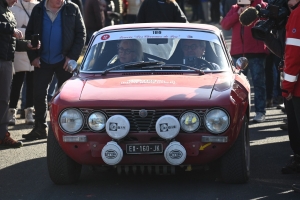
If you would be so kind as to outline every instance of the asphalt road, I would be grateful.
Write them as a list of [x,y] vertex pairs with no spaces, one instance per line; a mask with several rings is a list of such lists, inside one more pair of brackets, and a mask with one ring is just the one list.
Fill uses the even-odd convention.
[[[108,199],[110,200],[121,199],[131,200],[136,199],[152,200],[157,199],[211,199],[242,200],[246,199],[295,200],[300,199],[300,193],[296,193],[290,188],[293,183],[300,184],[300,174],[290,175],[282,175],[280,169],[289,161],[289,155],[293,153],[290,148],[287,133],[279,128],[285,115],[279,110],[274,107],[267,110],[267,117],[264,123],[256,124],[250,123],[251,157],[251,176],[248,184],[225,184],[219,181],[215,178],[215,174],[211,171],[203,171],[193,170],[189,172],[180,172],[175,175],[135,175],[131,174],[127,175],[117,175],[116,170],[108,170],[102,169],[92,170],[88,167],[84,165],[79,182],[75,185],[59,186],[53,184],[48,175],[46,159],[46,140],[28,141],[24,141],[24,147],[17,149],[0,149],[0,200],[47,199]],[[24,120],[18,119],[15,127],[9,127],[9,130],[14,138],[22,140],[21,135],[30,131],[32,127],[24,124]],[[224,32],[228,40],[230,33]],[[254,115],[253,109],[251,115],[251,120]]]
[[[266,122],[259,124],[250,123],[251,157],[251,177],[248,183],[239,185],[233,184],[225,184],[216,180],[212,171],[202,171],[180,172],[174,175],[135,175],[131,174],[127,175],[117,175],[116,170],[108,170],[100,169],[93,171],[86,166],[84,166],[80,180],[76,185],[62,186],[57,186],[52,183],[48,175],[46,160],[46,140],[41,140],[29,142],[24,141],[24,147],[17,149],[12,149],[0,150],[0,200],[22,199],[113,199],[191,199],[280,199],[300,199],[300,193],[296,193],[291,190],[291,185],[294,183],[300,184],[300,174],[294,175],[282,175],[280,172],[281,167],[288,161],[288,156],[292,153],[289,145],[287,132],[280,130],[278,125],[282,124],[283,113],[275,108],[267,109],[267,118]],[[9,128],[14,138],[21,139],[21,134],[29,132],[31,127],[23,124],[24,120],[18,119],[16,126]],[[251,118],[255,114],[251,111]]]

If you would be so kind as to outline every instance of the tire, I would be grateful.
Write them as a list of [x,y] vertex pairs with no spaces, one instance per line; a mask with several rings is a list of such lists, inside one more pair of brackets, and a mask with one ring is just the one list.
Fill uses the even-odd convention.
[[55,137],[50,123],[49,127],[47,143],[47,161],[48,171],[51,179],[54,183],[58,185],[62,185],[76,183],[78,180],[80,176],[82,165],[77,163],[64,153]]
[[250,172],[250,147],[249,136],[248,123],[248,119],[245,115],[244,117],[243,124],[238,137],[236,141],[232,147],[221,159],[221,165],[220,169],[221,173],[221,179],[226,183],[245,183],[249,180]]

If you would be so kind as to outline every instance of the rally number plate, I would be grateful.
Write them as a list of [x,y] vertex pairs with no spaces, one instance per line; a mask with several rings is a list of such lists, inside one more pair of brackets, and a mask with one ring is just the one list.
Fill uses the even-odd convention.
[[129,154],[152,154],[161,153],[163,152],[162,145],[163,144],[127,144],[126,147],[126,153]]

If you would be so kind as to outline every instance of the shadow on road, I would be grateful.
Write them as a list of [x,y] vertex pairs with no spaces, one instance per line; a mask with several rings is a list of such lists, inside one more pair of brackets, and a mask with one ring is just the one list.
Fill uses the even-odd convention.
[[294,182],[300,184],[300,175],[281,175],[280,170],[286,160],[286,156],[290,150],[289,142],[263,143],[265,142],[257,143],[258,139],[263,141],[265,137],[271,137],[273,133],[277,136],[283,134],[279,131],[275,133],[267,132],[261,135],[251,135],[251,180],[246,184],[225,184],[215,179],[215,175],[213,171],[201,171],[197,170],[189,172],[181,171],[175,175],[143,175],[139,174],[135,175],[133,173],[118,175],[116,169],[103,169],[92,171],[88,166],[84,166],[82,172],[80,180],[77,184],[64,186],[58,186],[53,184],[48,175],[46,157],[25,161],[17,164],[0,170],[0,191],[2,200],[9,199],[81,199],[85,198],[104,199],[205,199],[256,199],[260,198],[269,199],[300,199],[300,194],[291,191],[291,186]]

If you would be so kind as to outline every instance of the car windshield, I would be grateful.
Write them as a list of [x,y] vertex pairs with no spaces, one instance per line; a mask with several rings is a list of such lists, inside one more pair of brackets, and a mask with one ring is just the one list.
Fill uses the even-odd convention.
[[100,72],[132,70],[190,70],[194,68],[199,70],[208,71],[212,71],[229,70],[229,65],[224,52],[225,48],[221,43],[219,37],[213,33],[201,31],[179,30],[170,29],[164,30],[145,30],[141,29],[140,31],[119,31],[100,33],[96,34],[91,45],[86,54],[81,67],[81,72]]

